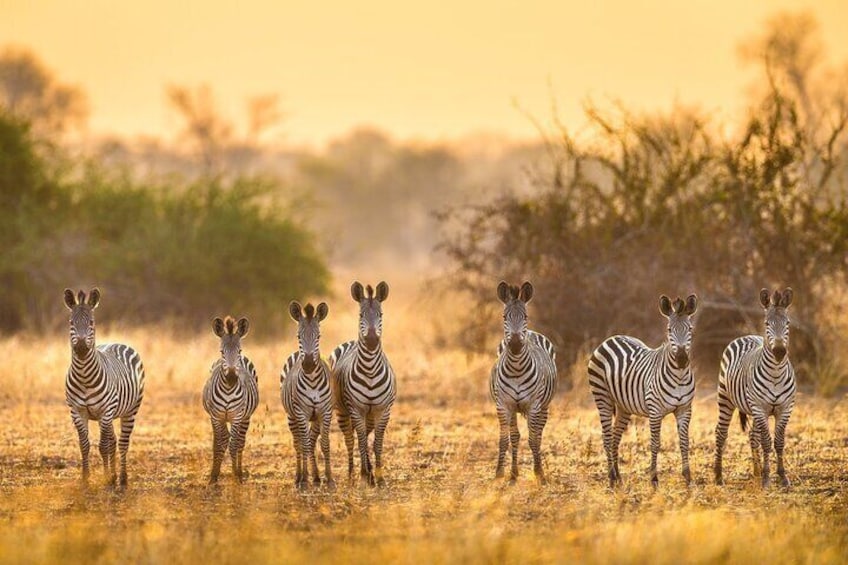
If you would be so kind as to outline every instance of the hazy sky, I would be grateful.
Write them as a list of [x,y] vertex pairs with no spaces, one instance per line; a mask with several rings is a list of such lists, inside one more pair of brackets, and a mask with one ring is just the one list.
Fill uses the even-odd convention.
[[167,108],[164,86],[210,84],[224,112],[241,120],[247,97],[279,92],[286,119],[283,129],[287,142],[320,143],[362,124],[374,125],[402,138],[443,139],[474,132],[500,132],[521,138],[535,135],[532,124],[514,107],[514,101],[536,116],[549,117],[552,90],[565,123],[579,125],[582,104],[590,97],[597,100],[619,99],[632,108],[665,109],[676,101],[731,115],[736,111],[755,72],[740,65],[736,50],[739,41],[760,31],[766,18],[779,10],[811,10],[819,20],[827,50],[834,61],[848,59],[848,0],[687,0],[531,1],[464,0],[419,2],[388,0],[277,1],[153,0],[130,2],[80,0],[0,0],[0,45],[13,44],[29,47],[65,82],[78,84],[89,94],[91,131],[129,135],[172,135],[176,131],[175,114]]

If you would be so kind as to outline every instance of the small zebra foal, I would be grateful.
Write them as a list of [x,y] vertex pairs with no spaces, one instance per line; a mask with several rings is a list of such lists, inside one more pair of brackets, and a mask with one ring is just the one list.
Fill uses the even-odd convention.
[[[69,289],[64,289],[64,303],[70,311],[70,339],[72,357],[65,384],[66,403],[70,410],[72,421],[78,433],[82,462],[82,478],[87,481],[89,474],[89,453],[88,420],[99,421],[100,433],[99,449],[103,460],[104,472],[110,484],[116,484],[116,442],[120,455],[120,485],[127,485],[126,459],[135,419],[143,398],[144,386],[144,369],[139,354],[129,346],[121,344],[111,344],[95,345],[95,328],[94,311],[100,302],[100,290],[94,287],[87,297],[82,290],[76,295]],[[119,417],[121,421],[121,438],[116,440],[112,421]]]
[[202,400],[204,408],[210,417],[213,433],[213,462],[209,483],[217,482],[225,452],[229,447],[234,477],[240,482],[244,480],[245,474],[242,468],[242,455],[251,417],[259,401],[258,379],[253,363],[242,354],[241,341],[249,331],[249,322],[247,318],[242,318],[237,321],[229,316],[224,319],[217,317],[213,320],[213,331],[221,340],[220,344],[221,356],[212,366],[210,376],[203,389]]
[[288,424],[292,435],[297,457],[297,465],[295,483],[298,488],[306,488],[309,480],[309,471],[307,459],[311,460],[313,479],[317,486],[321,481],[315,455],[315,443],[320,435],[325,468],[325,478],[327,486],[332,489],[335,485],[331,472],[329,435],[333,412],[333,402],[330,386],[330,373],[328,365],[321,358],[319,349],[320,325],[329,312],[326,303],[321,303],[315,308],[311,303],[303,307],[296,301],[291,301],[289,308],[290,315],[298,324],[298,351],[291,354],[286,361],[280,375],[281,401],[288,416]]
[[[777,457],[777,472],[783,486],[787,487],[791,484],[786,475],[783,461],[786,428],[795,402],[796,382],[794,369],[788,355],[790,322],[787,310],[792,302],[793,292],[790,287],[781,292],[776,289],[772,297],[767,289],[761,289],[760,301],[765,311],[764,336],[750,335],[737,338],[727,346],[722,355],[718,385],[719,418],[715,433],[716,445],[714,471],[716,484],[723,485],[722,468],[722,456],[730,421],[735,410],[739,409],[741,428],[746,431],[748,415],[754,419],[749,434],[755,476],[761,474],[762,487],[770,485],[769,458],[772,446],[768,423],[770,415],[775,418],[774,445]],[[761,466],[759,452],[761,444],[763,449]]]
[[[348,478],[353,479],[354,429],[357,436],[361,460],[360,477],[372,485],[384,486],[385,482],[382,473],[382,453],[384,436],[396,395],[396,381],[395,374],[382,348],[382,304],[388,296],[389,288],[385,282],[380,282],[375,289],[368,285],[365,289],[360,282],[353,282],[350,294],[360,307],[358,340],[342,343],[335,349],[330,358],[332,376],[331,383],[339,425],[344,435],[348,456]],[[368,436],[373,430],[374,436],[373,448],[375,462],[372,468],[368,447]]]
[[511,443],[512,451],[511,482],[515,482],[518,475],[517,457],[520,434],[517,423],[517,414],[525,415],[528,424],[529,444],[533,455],[535,476],[542,484],[546,482],[541,457],[541,446],[542,434],[548,418],[548,408],[555,391],[557,376],[553,344],[542,334],[528,330],[527,303],[532,299],[534,290],[531,283],[525,282],[520,288],[501,281],[496,289],[498,297],[504,305],[504,337],[499,346],[498,359],[490,373],[490,394],[496,405],[500,431],[496,478],[503,477],[507,447]]
[[668,413],[674,413],[677,423],[682,465],[682,474],[688,486],[691,481],[689,462],[689,442],[688,431],[694,394],[694,380],[690,359],[694,323],[691,317],[697,309],[697,297],[693,293],[685,302],[679,298],[673,302],[664,294],[660,299],[660,311],[668,320],[666,341],[656,349],[652,349],[636,338],[620,335],[607,338],[592,354],[588,363],[589,385],[599,413],[602,427],[604,449],[607,457],[610,488],[622,481],[618,466],[620,442],[633,414],[649,418],[651,434],[651,462],[650,473],[652,485],[658,486],[657,465],[662,420]]

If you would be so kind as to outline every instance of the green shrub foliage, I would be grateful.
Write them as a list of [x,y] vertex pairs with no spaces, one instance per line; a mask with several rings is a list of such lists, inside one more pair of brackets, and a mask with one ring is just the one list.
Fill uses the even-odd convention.
[[195,326],[227,311],[273,322],[284,315],[290,297],[327,292],[328,272],[311,233],[294,219],[290,210],[272,197],[281,191],[274,182],[253,178],[238,178],[232,181],[205,179],[190,182],[177,179],[158,185],[143,184],[125,175],[108,173],[92,163],[72,175],[40,158],[26,124],[3,115],[0,119],[0,196],[2,200],[0,238],[3,248],[0,276],[5,288],[0,298],[0,327],[4,331],[48,328],[61,321],[61,290],[65,287],[100,285],[112,319],[130,323],[172,323]]

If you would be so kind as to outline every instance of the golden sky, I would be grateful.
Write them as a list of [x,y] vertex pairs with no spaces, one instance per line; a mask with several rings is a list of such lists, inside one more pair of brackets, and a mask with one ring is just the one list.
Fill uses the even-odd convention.
[[170,136],[176,133],[175,114],[167,108],[164,86],[209,84],[226,114],[241,119],[247,97],[278,92],[287,118],[282,127],[287,142],[318,144],[364,123],[379,127],[402,139],[443,139],[479,132],[503,133],[519,138],[535,136],[532,124],[514,106],[514,101],[533,115],[548,119],[553,91],[564,122],[579,126],[582,104],[590,98],[601,101],[619,99],[634,109],[666,109],[676,101],[729,115],[739,110],[755,72],[739,63],[736,48],[741,40],[758,32],[768,16],[779,10],[810,10],[817,16],[832,61],[848,60],[848,0],[616,0],[600,1],[466,0],[418,2],[391,0],[274,1],[160,0],[121,2],[101,0],[0,0],[0,43],[30,47],[65,82],[77,84],[87,92],[91,108],[90,129],[97,133]]

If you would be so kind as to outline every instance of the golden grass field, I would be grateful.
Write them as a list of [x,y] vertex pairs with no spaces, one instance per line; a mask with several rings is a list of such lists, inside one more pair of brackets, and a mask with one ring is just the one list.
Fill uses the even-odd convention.
[[[493,359],[442,347],[428,354],[427,338],[401,340],[403,327],[412,327],[413,305],[388,299],[384,346],[399,376],[399,394],[386,437],[386,489],[348,485],[342,436],[334,423],[331,446],[337,491],[294,489],[294,453],[278,393],[278,368],[295,346],[293,322],[287,339],[274,344],[247,338],[244,349],[259,369],[261,402],[251,423],[244,460],[250,478],[236,485],[226,462],[219,486],[207,487],[212,433],[199,395],[219,346],[211,332],[175,339],[173,331],[111,327],[103,317],[109,307],[98,309],[98,341],[121,340],[138,348],[146,365],[146,393],[129,453],[129,488],[118,491],[104,485],[98,450],[92,449],[92,480],[81,486],[77,438],[64,403],[63,377],[71,355],[66,337],[16,337],[0,339],[6,384],[0,388],[3,445],[0,454],[0,561],[9,562],[87,561],[182,562],[481,562],[680,563],[684,562],[835,563],[848,561],[848,399],[823,400],[801,393],[788,430],[787,467],[793,488],[762,490],[750,474],[750,449],[735,417],[726,455],[725,488],[712,484],[713,430],[717,411],[709,385],[700,390],[691,427],[693,486],[687,490],[679,474],[679,458],[672,418],[665,420],[658,491],[652,490],[647,477],[649,432],[643,420],[630,427],[622,443],[624,485],[615,492],[608,490],[597,415],[585,385],[555,397],[542,445],[549,484],[539,487],[534,479],[522,420],[521,476],[514,486],[493,478],[498,430],[493,405],[487,398],[487,374]],[[323,354],[356,331],[355,304],[335,299],[322,336]]]

